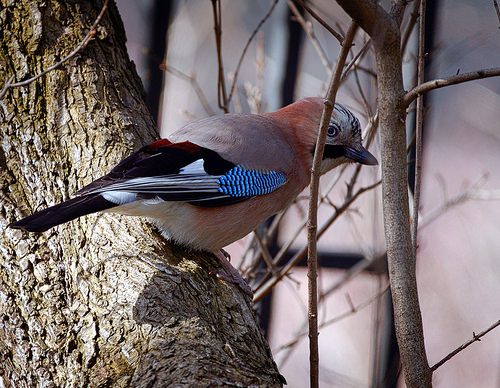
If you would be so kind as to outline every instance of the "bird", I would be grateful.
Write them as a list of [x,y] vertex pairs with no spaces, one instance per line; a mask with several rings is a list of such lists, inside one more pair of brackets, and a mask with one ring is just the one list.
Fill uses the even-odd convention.
[[[270,217],[286,208],[309,183],[317,136],[324,104],[323,98],[311,97],[299,100],[274,112],[259,114],[223,114],[190,122],[169,136],[145,146],[122,161],[107,174],[79,190],[73,198],[40,211],[13,223],[8,227],[33,232],[41,232],[90,213],[105,212],[147,217],[154,223],[165,238],[194,250],[214,252],[235,282],[240,283],[237,272],[227,261],[221,249],[245,236]],[[377,165],[377,160],[362,144],[360,122],[350,110],[336,103],[329,122],[320,173],[323,174],[344,163],[355,162],[367,165]]]

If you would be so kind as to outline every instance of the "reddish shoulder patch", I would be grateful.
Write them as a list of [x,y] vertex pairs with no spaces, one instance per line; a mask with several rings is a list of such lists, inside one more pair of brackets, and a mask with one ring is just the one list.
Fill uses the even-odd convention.
[[155,152],[159,149],[157,148],[165,147],[173,144],[173,143],[166,139],[163,139],[156,141],[148,145],[147,148],[152,151]]
[[203,148],[188,141],[176,143],[173,143],[166,139],[162,139],[148,145],[144,147],[141,151],[146,154],[145,157],[158,153],[169,152],[169,150],[178,150],[186,154],[193,154],[198,152]]
[[171,148],[175,148],[191,153],[195,153],[200,151],[201,147],[195,144],[188,141],[184,141],[186,142],[174,143],[170,145]]

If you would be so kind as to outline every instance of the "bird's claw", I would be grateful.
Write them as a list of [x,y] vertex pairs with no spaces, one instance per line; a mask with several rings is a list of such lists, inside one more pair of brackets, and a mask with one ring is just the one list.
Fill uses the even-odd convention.
[[253,293],[250,287],[237,270],[233,268],[235,272],[228,274],[219,269],[220,270],[213,270],[208,273],[212,276],[214,276],[217,278],[236,285],[248,296],[253,297]]

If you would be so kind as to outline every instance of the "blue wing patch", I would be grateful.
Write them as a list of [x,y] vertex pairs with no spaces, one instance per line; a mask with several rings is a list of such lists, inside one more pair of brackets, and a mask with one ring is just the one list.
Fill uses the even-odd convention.
[[220,177],[218,181],[219,185],[218,191],[233,197],[252,196],[267,194],[275,190],[285,183],[286,183],[286,179],[283,173],[279,173],[272,171],[268,172],[247,170],[237,166],[230,170],[224,175]]

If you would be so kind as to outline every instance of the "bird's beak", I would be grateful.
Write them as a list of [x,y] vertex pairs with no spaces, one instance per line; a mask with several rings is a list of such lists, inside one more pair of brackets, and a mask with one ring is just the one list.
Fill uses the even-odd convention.
[[377,159],[367,150],[363,147],[359,150],[346,146],[344,149],[344,156],[356,162],[367,165],[378,165]]

